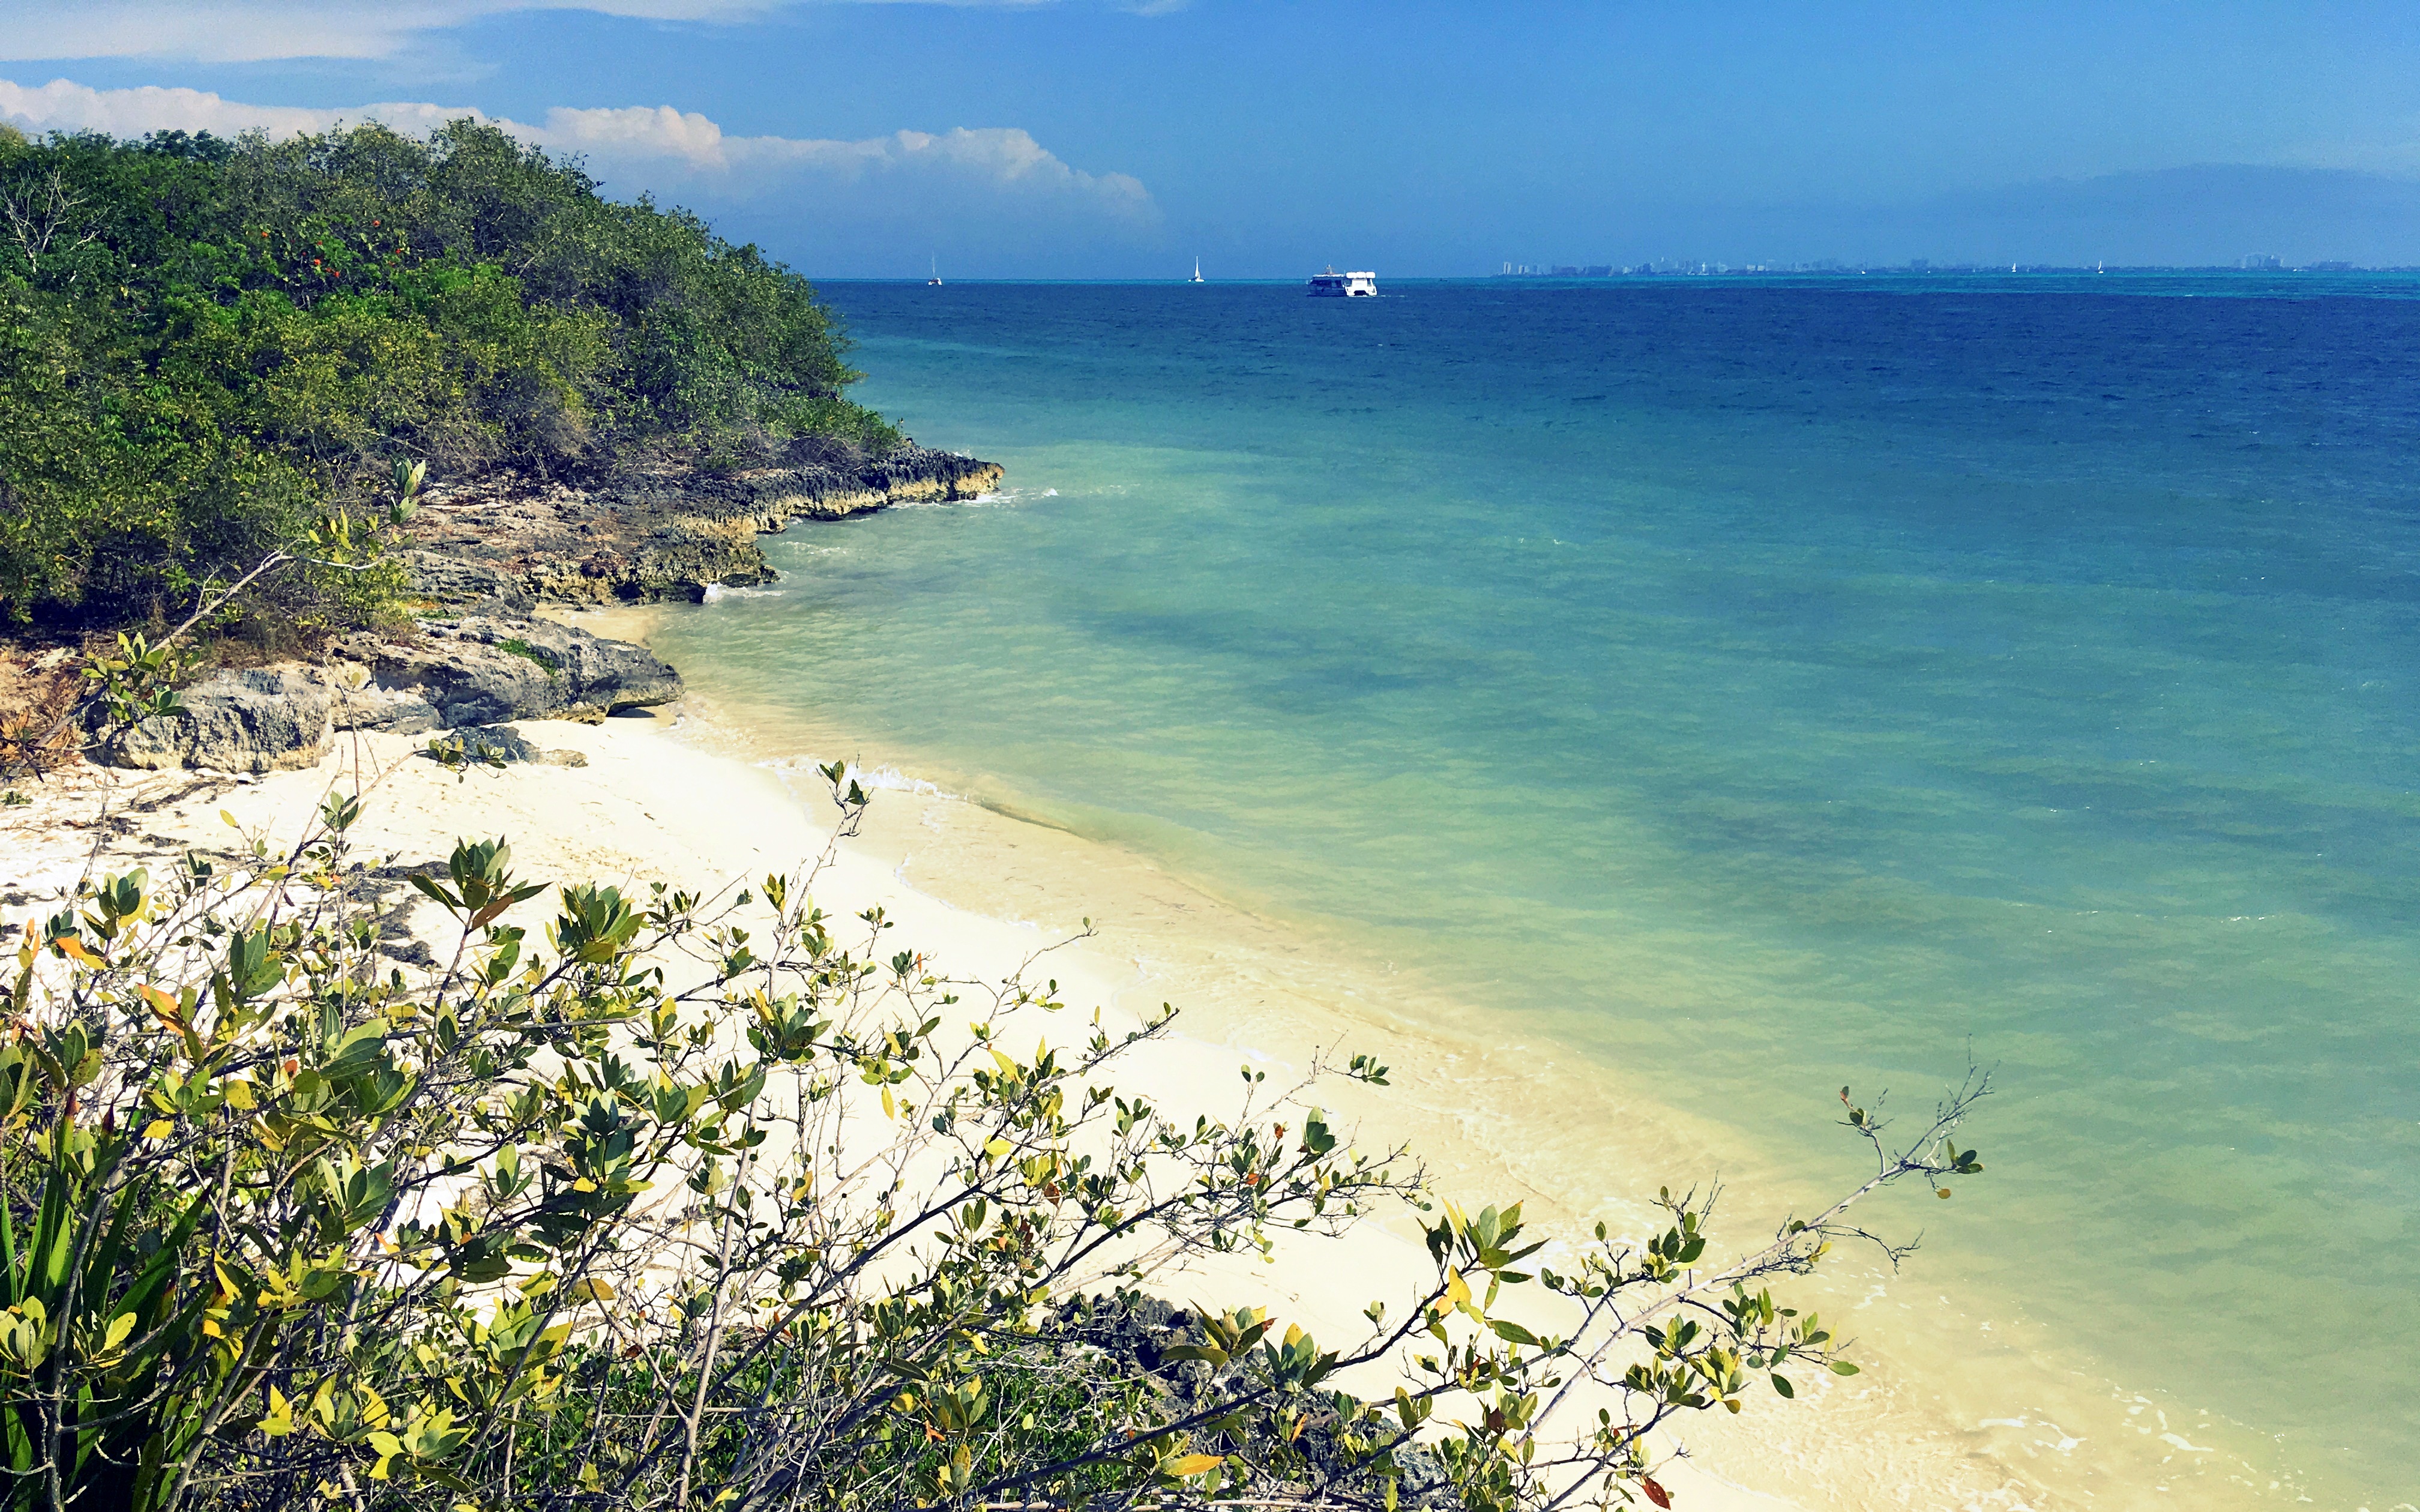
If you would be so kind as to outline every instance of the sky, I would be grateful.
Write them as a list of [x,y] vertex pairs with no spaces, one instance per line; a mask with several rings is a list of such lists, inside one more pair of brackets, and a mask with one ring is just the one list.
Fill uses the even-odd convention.
[[1180,276],[1297,277],[1329,263],[1397,276],[1478,274],[1518,263],[1730,262],[2232,263],[2246,256],[2420,265],[2420,5],[2299,3],[1637,4],[1038,0],[952,4],[890,0],[0,0],[0,118],[25,129],[306,131],[371,117],[415,129],[473,113],[586,161],[611,192],[682,202],[814,276],[1005,277]]

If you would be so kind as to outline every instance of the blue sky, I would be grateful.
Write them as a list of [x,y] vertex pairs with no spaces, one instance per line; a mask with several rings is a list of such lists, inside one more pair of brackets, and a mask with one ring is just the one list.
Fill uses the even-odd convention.
[[25,126],[260,125],[276,131],[376,113],[408,125],[470,107],[590,160],[611,185],[687,201],[818,275],[910,274],[932,254],[959,275],[1160,275],[1199,254],[1216,273],[1290,276],[1329,260],[1402,274],[1488,273],[1502,260],[2231,260],[2247,253],[2420,264],[2420,6],[2309,4],[1429,5],[1352,3],[991,4],[603,0],[592,7],[504,0],[210,0],[169,7],[121,0],[11,0],[0,47],[0,112]]

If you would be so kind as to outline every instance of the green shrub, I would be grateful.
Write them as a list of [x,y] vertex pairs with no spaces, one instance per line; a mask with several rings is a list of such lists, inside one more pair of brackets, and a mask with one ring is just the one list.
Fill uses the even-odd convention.
[[[12,1507],[715,1508],[1417,1503],[1497,1512],[1666,1494],[1653,1483],[1648,1434],[1678,1413],[1795,1395],[1790,1374],[1854,1371],[1825,1327],[1776,1302],[1767,1278],[1810,1271],[1846,1227],[1847,1201],[1732,1260],[1708,1259],[1708,1197],[1668,1197],[1662,1233],[1580,1245],[1561,1271],[1522,1269],[1540,1246],[1513,1209],[1429,1208],[1426,1275],[1330,1348],[1253,1309],[1175,1312],[1138,1292],[1193,1255],[1265,1248],[1276,1232],[1326,1233],[1424,1197],[1403,1155],[1361,1156],[1298,1087],[1274,1090],[1248,1068],[1237,1112],[1225,1121],[1162,1110],[1109,1082],[1121,1054],[1169,1028],[1047,1030],[1064,1011],[1053,984],[954,982],[892,940],[881,911],[830,919],[809,897],[817,865],[714,906],[691,893],[564,886],[542,931],[511,921],[545,890],[518,881],[503,842],[464,843],[412,883],[452,921],[435,968],[409,970],[380,950],[380,909],[348,839],[363,798],[334,795],[299,845],[104,879],[48,920],[25,920],[4,1009],[20,1028],[0,1056],[0,1498]],[[1847,1121],[1877,1155],[1876,1187],[1979,1168],[1948,1139],[1979,1087],[1969,1086],[1904,1153],[1857,1107]],[[1545,1292],[1570,1332],[1545,1336],[1508,1316],[1501,1302]],[[1368,1400],[1337,1388],[1340,1369],[1383,1367],[1401,1384]],[[837,767],[829,772],[847,834],[866,801]],[[1385,1069],[1359,1056],[1341,1073],[1383,1083]]]
[[[178,618],[208,583],[231,579],[323,515],[365,517],[396,457],[428,458],[442,474],[507,464],[547,472],[591,464],[634,444],[708,456],[737,445],[823,435],[876,454],[900,444],[897,429],[847,398],[846,338],[805,281],[751,246],[732,246],[688,212],[605,201],[579,167],[468,120],[414,139],[375,125],[278,142],[163,133],[133,143],[84,134],[0,141],[0,616],[16,623],[105,624]],[[262,584],[245,607],[300,624],[358,624],[378,612],[381,579],[353,580],[349,590],[301,574]]]

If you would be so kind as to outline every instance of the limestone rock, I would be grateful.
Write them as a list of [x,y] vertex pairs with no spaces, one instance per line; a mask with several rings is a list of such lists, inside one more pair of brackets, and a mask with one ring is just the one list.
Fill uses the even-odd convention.
[[[673,668],[644,647],[547,620],[475,617],[425,622],[418,637],[397,642],[362,633],[341,642],[339,657],[325,667],[289,665],[216,674],[181,691],[182,713],[148,720],[114,739],[98,756],[111,764],[146,768],[185,767],[252,773],[314,765],[328,750],[333,732],[356,730],[411,734],[537,718],[601,719],[615,711],[664,704],[680,696],[681,681]],[[481,732],[508,750],[507,758],[584,766],[579,752],[543,753],[514,733]]]
[[413,593],[450,615],[526,613],[531,600],[579,604],[701,599],[708,586],[765,584],[774,575],[754,538],[800,519],[837,519],[905,502],[972,498],[1001,484],[999,465],[911,444],[872,460],[826,437],[777,444],[730,467],[709,471],[680,456],[636,460],[577,477],[541,477],[503,470],[433,484],[410,526]]
[[678,698],[682,684],[673,668],[645,648],[546,620],[510,620],[475,616],[456,620],[425,620],[417,641],[380,645],[369,666],[379,689],[411,693],[428,703],[442,727],[455,728],[534,718],[600,719],[618,709],[657,706]]
[[539,764],[573,768],[587,766],[585,754],[573,750],[539,748],[510,725],[465,727],[439,742],[458,751],[473,761],[493,760],[506,764]]
[[333,726],[337,729],[410,734],[443,728],[443,720],[436,709],[414,688],[380,688],[369,667],[357,662],[339,662],[322,673],[331,689]]
[[417,598],[458,614],[527,615],[536,602],[527,585],[490,564],[427,551],[411,551],[401,554],[410,575],[410,592]]
[[314,765],[327,750],[334,706],[329,686],[311,669],[288,666],[221,672],[178,693],[184,710],[176,716],[150,718],[117,737],[104,753],[115,765],[150,769],[188,767],[253,773]]

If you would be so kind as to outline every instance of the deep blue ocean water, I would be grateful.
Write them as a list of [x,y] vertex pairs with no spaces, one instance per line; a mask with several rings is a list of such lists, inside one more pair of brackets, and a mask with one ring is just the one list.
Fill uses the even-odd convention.
[[2420,301],[2412,280],[2116,276],[1389,284],[1380,301],[1306,301],[1297,286],[834,285],[875,403],[921,439],[1006,463],[1003,503],[908,510],[768,541],[783,589],[673,616],[656,640],[707,697],[851,731],[863,751],[1145,852],[1278,916],[1315,921],[1493,1018],[1595,1059],[1814,1181],[1838,1174],[1803,1149],[1844,1081],[1923,1100],[1974,1060],[1995,1067],[2002,1094],[1974,1131],[1992,1170],[1932,1219],[1922,1277],[2125,1402],[2184,1414],[2171,1474],[2193,1505],[2308,1496],[2327,1506],[2420,1499]]

